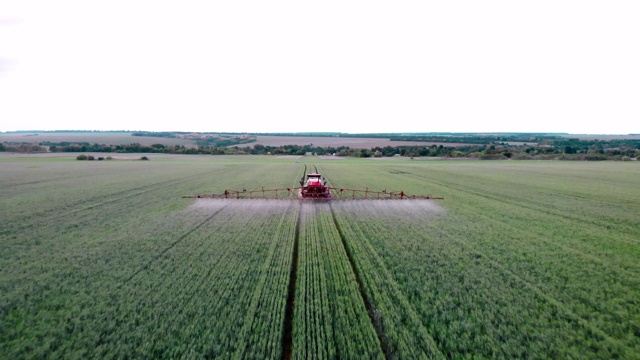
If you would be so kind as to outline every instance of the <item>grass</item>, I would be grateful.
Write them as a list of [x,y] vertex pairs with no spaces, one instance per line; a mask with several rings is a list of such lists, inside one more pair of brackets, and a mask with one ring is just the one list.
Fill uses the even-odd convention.
[[[0,158],[0,358],[66,357],[212,357],[261,358],[360,357],[409,358],[413,357],[558,358],[633,358],[640,350],[640,170],[636,163],[413,161],[406,159],[323,161],[313,157],[158,156],[148,161],[81,162],[64,158]],[[408,193],[445,196],[443,202],[375,201],[299,205],[296,201],[225,201],[181,199],[181,195],[247,188],[296,186],[304,164],[313,164],[337,187],[403,190]],[[285,312],[292,305],[292,352],[285,353]],[[287,305],[293,262],[297,261],[294,302]],[[293,256],[297,240],[299,257]]]

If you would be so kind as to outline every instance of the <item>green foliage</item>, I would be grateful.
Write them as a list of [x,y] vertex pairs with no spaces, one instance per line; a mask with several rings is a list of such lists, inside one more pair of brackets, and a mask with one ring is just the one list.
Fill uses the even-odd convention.
[[[71,161],[37,162],[29,157],[1,161],[0,242],[0,358],[185,358],[282,358],[285,320],[295,239],[300,240],[293,323],[293,358],[634,358],[640,351],[640,276],[640,257],[637,246],[640,235],[640,172],[633,162],[551,162],[409,161],[405,159],[351,159],[317,162],[318,169],[335,187],[384,189],[445,196],[443,201],[336,201],[318,204],[293,201],[222,201],[181,199],[181,194],[220,193],[225,189],[293,187],[302,174],[300,160],[264,156],[188,157],[158,156],[143,167],[127,161],[89,165]],[[513,156],[533,156],[523,152]]]
[[45,147],[35,144],[27,142],[5,142],[0,144],[0,152],[6,152],[29,153],[40,153],[47,152],[47,149]]
[[[102,152],[233,155],[243,154],[262,155],[303,155],[307,154],[358,157],[389,157],[399,155],[408,157],[477,158],[486,160],[523,159],[548,160],[620,160],[624,157],[636,157],[636,153],[640,147],[640,140],[632,139],[614,138],[609,140],[589,140],[570,138],[557,134],[410,134],[399,136],[395,134],[347,134],[351,137],[358,137],[389,138],[393,140],[418,142],[425,141],[424,145],[405,145],[365,148],[350,148],[346,146],[289,145],[273,146],[257,144],[252,146],[246,145],[256,140],[255,136],[244,134],[183,133],[179,132],[165,133],[137,132],[132,135],[140,137],[149,136],[195,142],[196,146],[173,145],[166,143],[155,143],[148,145],[133,143],[126,145],[110,145],[78,141],[74,142],[67,141],[59,142],[41,141],[40,145],[49,146],[49,152]],[[44,147],[26,149],[27,144],[15,144],[10,148],[5,147],[5,151],[16,151],[23,152],[46,151]],[[339,137],[338,134],[325,133],[312,135],[322,137]],[[433,142],[445,144],[428,144]]]
[[383,359],[383,354],[375,330],[369,318],[353,272],[338,232],[333,222],[328,203],[318,203],[308,202],[301,204],[301,222],[298,267],[293,334],[293,358],[305,359],[326,358],[350,358]]
[[50,163],[37,169],[29,179],[16,177],[34,164],[27,159],[4,165],[0,177],[3,190],[0,260],[3,275],[0,281],[0,358],[99,358],[192,357],[215,358],[282,358],[282,328],[288,284],[297,207],[287,202],[240,204],[213,203],[187,208],[189,201],[179,197],[210,185],[210,175],[223,180],[218,186],[249,186],[260,175],[270,174],[269,180],[281,184],[298,175],[298,166],[257,167],[253,164],[180,161],[172,163],[154,161],[143,167],[132,166],[131,162],[116,162],[103,169],[71,162]]
[[[391,206],[383,202],[378,205],[357,203],[340,210],[339,218],[345,232],[352,231],[350,245],[361,248],[360,240],[368,244],[373,255],[363,257],[361,262],[365,275],[389,270],[444,354],[450,357],[516,358],[521,356],[563,358],[599,358],[632,357],[640,348],[635,325],[640,319],[633,299],[637,297],[640,283],[637,251],[629,252],[640,233],[640,226],[632,213],[640,209],[640,193],[627,187],[638,185],[638,169],[622,164],[465,163],[427,166],[391,165],[386,167],[401,175],[386,175],[374,166],[350,167],[359,175],[349,178],[345,171],[324,171],[337,187],[387,186],[392,181],[413,192],[423,191],[426,183],[430,192],[445,196],[446,214],[434,216],[428,209],[407,205],[386,210]],[[383,262],[370,265],[375,254]],[[504,344],[505,337],[513,340]]]
[[133,131],[132,136],[142,137],[140,136],[151,137],[172,138],[177,138],[179,134],[188,134],[184,132],[147,132],[141,131],[139,132],[134,132]]

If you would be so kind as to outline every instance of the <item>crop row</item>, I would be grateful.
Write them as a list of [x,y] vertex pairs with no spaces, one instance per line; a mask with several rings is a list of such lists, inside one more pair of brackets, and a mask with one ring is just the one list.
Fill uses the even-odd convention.
[[[255,285],[255,290],[244,319],[245,323],[238,337],[239,341],[234,357],[239,358],[282,358],[283,325],[287,303],[286,293],[290,279],[290,268],[292,264],[292,253],[295,235],[295,219],[298,215],[297,204],[290,203],[284,215],[280,218],[279,222],[272,235],[268,234],[260,234],[260,236],[272,236],[268,254],[260,269],[261,277]],[[265,210],[275,212],[284,210],[276,207]]]
[[336,222],[345,240],[347,250],[353,257],[354,264],[360,274],[364,289],[370,300],[374,317],[374,323],[382,335],[383,347],[388,358],[444,358],[426,327],[423,324],[419,315],[413,308],[408,298],[404,295],[376,249],[368,238],[381,235],[372,233],[366,229],[375,224],[368,224],[377,220],[377,215],[362,210],[376,202],[383,201],[387,204],[392,204],[383,200],[373,201],[351,204],[339,203],[333,204]]
[[[382,259],[384,268],[392,269],[396,281],[428,331],[434,338],[440,350],[447,356],[465,356],[478,355],[495,358],[508,358],[528,356],[543,357],[591,356],[606,357],[621,353],[620,344],[608,338],[592,326],[583,323],[573,314],[561,305],[545,296],[517,275],[507,271],[498,264],[449,234],[438,229],[439,224],[408,227],[398,218],[386,222],[380,218],[376,223],[358,221],[365,215],[370,215],[372,208],[361,208],[359,216],[345,215],[345,227],[351,227],[360,232],[362,241],[368,241]],[[591,343],[599,344],[593,349]]]
[[[291,256],[291,238],[281,238],[282,232],[291,235],[290,226],[295,215],[290,212],[290,204],[257,204],[248,212],[245,204],[230,203],[220,215],[192,236],[189,242],[182,242],[146,270],[144,276],[139,276],[119,293],[121,299],[114,307],[125,327],[114,333],[115,339],[106,339],[106,344],[127,344],[142,355],[158,353],[167,356],[190,354],[202,354],[213,357],[239,355],[246,357],[257,357],[255,350],[260,354],[278,354],[281,350],[281,330],[268,334],[266,329],[281,329],[283,323],[284,305],[288,276],[288,260]],[[117,350],[106,348],[104,353],[117,355]],[[151,339],[147,333],[156,333]],[[131,334],[140,334],[139,339]],[[277,258],[286,260],[278,263]],[[139,299],[132,304],[131,299]]]
[[304,359],[329,358],[383,358],[383,353],[374,328],[367,314],[366,307],[338,232],[333,222],[328,204],[310,203],[303,203],[301,211],[302,218],[299,239],[298,271],[296,285],[295,309],[293,329],[293,358]]
[[[630,356],[640,351],[640,320],[637,242],[638,222],[632,211],[640,207],[638,192],[634,188],[638,178],[632,176],[633,169],[609,164],[598,166],[573,165],[566,169],[560,166],[462,163],[456,166],[428,165],[360,166],[358,176],[347,171],[337,171],[342,165],[323,166],[335,186],[347,187],[400,188],[412,193],[432,193],[445,196],[446,211],[416,203],[389,204],[335,203],[337,218],[350,246],[357,246],[357,240],[370,244],[376,251],[357,266],[367,266],[378,256],[446,356],[478,355],[492,357],[540,356],[545,357],[601,357]],[[625,195],[613,183],[627,186]],[[363,251],[354,251],[356,260]],[[378,290],[368,290],[373,298]]]
[[[639,207],[637,194],[630,192],[626,198],[618,197],[616,188],[607,184],[600,172],[592,172],[591,188],[583,184],[567,187],[561,172],[557,170],[546,175],[560,178],[537,182],[542,189],[532,192],[525,187],[534,181],[522,180],[524,184],[519,186],[508,177],[500,190],[507,195],[500,199],[495,188],[475,185],[476,189],[460,188],[465,200],[453,204],[457,216],[448,216],[437,230],[445,230],[447,236],[465,244],[532,286],[532,291],[543,293],[546,299],[557,304],[598,334],[611,342],[624,344],[621,351],[640,352],[640,314],[638,304],[640,281],[637,257],[637,219],[629,211]],[[610,215],[597,216],[599,210],[617,206],[618,220],[610,226],[603,226],[600,219]],[[546,200],[544,207],[534,200],[515,201],[514,195],[519,192],[522,199],[532,198]],[[560,216],[564,211],[558,210],[573,203],[577,204],[568,216]],[[558,201],[553,199],[566,194],[572,194],[571,201]],[[624,179],[627,175],[621,171],[619,177]],[[458,180],[451,185],[458,187]]]
[[[447,211],[404,201],[401,206],[385,202],[351,203],[334,203],[334,208],[349,245],[357,246],[359,240],[370,245],[375,252],[357,266],[365,267],[377,255],[383,261],[374,268],[386,268],[444,354],[450,356],[522,357],[600,357],[630,356],[640,351],[640,335],[638,305],[637,244],[637,220],[621,209],[637,209],[637,192],[630,192],[627,198],[609,196],[602,173],[584,174],[579,186],[567,186],[564,177],[569,171],[559,168],[535,172],[532,164],[527,167],[530,179],[513,179],[518,173],[510,174],[507,165],[503,175],[500,167],[472,165],[474,173],[464,165],[444,167],[437,164],[432,166],[360,166],[358,176],[326,166],[334,185],[348,187],[358,183],[371,187],[403,188],[414,193],[426,192],[444,196]],[[610,228],[603,226],[596,214],[598,209],[615,208],[619,218]],[[572,201],[557,201],[558,196],[568,196]],[[620,169],[626,182],[635,181]],[[367,290],[373,299],[378,290]],[[355,258],[364,253],[354,250]]]
[[[324,163],[317,169],[337,187],[404,190],[408,193],[442,195],[445,201],[336,201],[330,204],[291,201],[211,200],[183,200],[180,194],[217,193],[225,189],[293,187],[302,175],[301,166],[292,160],[264,159],[265,165],[245,157],[205,161],[192,156],[189,161],[96,163],[60,162],[34,171],[40,163],[25,161],[2,169],[0,181],[0,358],[95,357],[210,357],[233,358],[405,358],[474,357],[495,358],[633,358],[640,350],[640,283],[637,246],[640,173],[628,164],[591,164],[370,161],[343,160]],[[286,351],[287,324],[292,325],[292,349]]]
[[[121,276],[118,283],[109,282],[108,274],[98,274],[77,284],[70,283],[83,278],[74,275],[62,279],[49,290],[41,290],[31,302],[17,304],[4,320],[10,331],[5,332],[4,349],[7,355],[71,356],[93,357],[160,356],[167,357],[188,355],[258,357],[268,354],[271,358],[281,356],[282,328],[291,255],[296,208],[287,202],[243,204],[222,202],[207,208],[186,209],[179,217],[165,219],[166,223],[180,222],[180,230],[188,217],[196,229],[179,241],[166,242],[165,249],[147,260],[126,262],[128,276]],[[143,225],[141,231],[129,233],[131,241],[138,237],[153,237]],[[163,228],[174,234],[171,239],[181,239],[168,225]],[[12,318],[21,323],[9,324]]]
[[[221,203],[196,205],[187,210],[179,210],[190,204],[180,195],[254,186],[274,184],[282,185],[299,178],[299,167],[274,164],[268,168],[249,163],[187,162],[118,162],[80,167],[76,162],[57,162],[34,172],[32,162],[24,161],[0,174],[2,222],[0,232],[0,357],[77,356],[127,354],[137,340],[138,348],[183,356],[197,349],[183,338],[194,339],[199,328],[194,324],[181,325],[174,338],[166,333],[175,321],[171,312],[178,316],[191,298],[221,326],[238,318],[237,314],[230,315],[224,305],[217,307],[218,290],[210,294],[213,299],[204,298],[203,287],[230,288],[220,296],[231,304],[234,298],[250,300],[236,328],[240,341],[234,341],[233,350],[220,338],[197,351],[201,355],[215,348],[240,357],[280,357],[282,350],[282,327],[290,267],[296,209],[286,202],[273,203],[245,202],[232,205]],[[237,262],[244,264],[237,276],[246,279],[241,287],[228,287],[221,264],[234,269]],[[219,253],[229,260],[215,265],[189,250],[197,243],[212,256]],[[219,243],[239,243],[250,258],[237,258]],[[140,345],[144,337],[158,341]],[[169,289],[182,289],[179,293],[168,293]],[[181,260],[176,267],[169,259]],[[180,347],[171,347],[172,342],[180,342]],[[143,291],[143,286],[155,290]]]

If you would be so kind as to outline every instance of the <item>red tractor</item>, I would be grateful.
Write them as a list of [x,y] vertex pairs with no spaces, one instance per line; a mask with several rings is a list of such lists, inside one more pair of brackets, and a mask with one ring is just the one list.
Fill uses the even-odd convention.
[[298,197],[300,199],[331,199],[331,189],[325,185],[325,181],[321,174],[315,173],[307,174],[306,184],[304,181],[300,181],[302,186],[299,188]]

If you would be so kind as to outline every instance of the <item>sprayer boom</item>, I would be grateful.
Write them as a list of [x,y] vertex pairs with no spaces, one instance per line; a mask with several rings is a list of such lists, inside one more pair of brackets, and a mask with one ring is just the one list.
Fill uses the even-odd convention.
[[369,200],[440,200],[444,198],[430,195],[411,195],[407,194],[403,191],[396,191],[388,192],[386,189],[381,191],[374,191],[367,188],[363,190],[359,189],[337,188],[328,186],[326,179],[320,173],[311,173],[306,175],[306,181],[304,178],[300,181],[301,187],[288,188],[266,189],[264,188],[252,190],[226,190],[222,193],[216,194],[200,194],[183,196],[183,198],[237,199],[293,199],[294,197],[300,200]]

